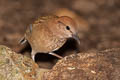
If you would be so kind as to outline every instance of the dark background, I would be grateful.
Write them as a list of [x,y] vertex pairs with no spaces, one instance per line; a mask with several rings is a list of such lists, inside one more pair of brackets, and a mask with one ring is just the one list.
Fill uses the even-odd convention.
[[60,8],[66,8],[76,13],[80,16],[86,21],[89,26],[89,29],[85,32],[84,32],[82,37],[80,38],[81,42],[80,49],[81,52],[92,50],[102,50],[110,48],[116,48],[120,47],[120,0],[0,0],[0,44],[5,45],[9,47],[13,50],[17,52],[23,48],[23,46],[19,45],[18,42],[22,36],[23,36],[27,26],[33,22],[36,18],[40,16],[47,15]]

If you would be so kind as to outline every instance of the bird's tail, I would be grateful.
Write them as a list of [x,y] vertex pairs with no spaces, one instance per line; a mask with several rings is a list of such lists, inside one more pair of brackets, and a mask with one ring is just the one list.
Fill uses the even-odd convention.
[[20,43],[21,45],[27,42],[28,41],[24,38],[26,37],[22,37],[19,41],[19,45]]

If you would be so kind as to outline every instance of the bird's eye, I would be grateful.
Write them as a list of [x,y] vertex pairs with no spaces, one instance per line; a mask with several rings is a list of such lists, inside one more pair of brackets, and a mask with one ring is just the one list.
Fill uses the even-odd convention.
[[65,29],[70,30],[70,27],[68,26],[65,27],[67,28]]

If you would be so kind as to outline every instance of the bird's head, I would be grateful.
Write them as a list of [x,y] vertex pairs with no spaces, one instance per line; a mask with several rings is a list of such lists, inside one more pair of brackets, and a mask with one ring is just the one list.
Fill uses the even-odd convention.
[[61,16],[63,17],[59,17],[59,18],[55,20],[55,26],[54,27],[56,28],[53,28],[57,30],[54,30],[57,36],[59,36],[61,38],[66,38],[66,39],[70,38],[74,38],[78,43],[79,45],[80,43],[80,42],[79,38],[77,34],[76,24],[72,18],[65,16]]

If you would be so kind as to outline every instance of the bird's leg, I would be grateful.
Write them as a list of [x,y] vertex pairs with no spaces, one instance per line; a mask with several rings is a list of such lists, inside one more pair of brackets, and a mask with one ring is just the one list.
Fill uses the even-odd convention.
[[36,52],[33,50],[32,49],[31,56],[33,61],[35,61],[35,56]]
[[63,58],[63,57],[55,53],[51,52],[49,54],[57,57],[61,59]]

